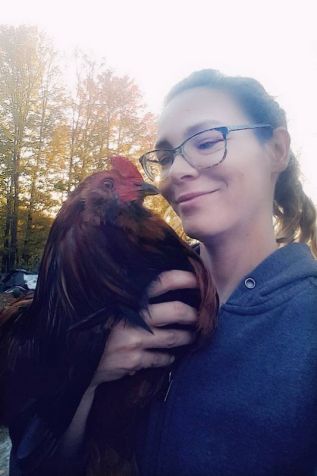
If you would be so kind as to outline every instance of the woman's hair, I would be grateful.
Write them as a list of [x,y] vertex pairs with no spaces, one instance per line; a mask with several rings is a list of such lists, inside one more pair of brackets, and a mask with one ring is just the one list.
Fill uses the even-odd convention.
[[[297,158],[291,150],[288,167],[279,175],[276,185],[274,197],[273,214],[275,218],[275,227],[277,242],[288,244],[296,241],[307,243],[316,257],[317,255],[316,209],[310,198],[304,193],[300,179],[300,170]],[[195,88],[217,89],[228,93],[238,102],[250,119],[256,123],[269,123],[273,129],[281,126],[287,128],[286,114],[273,97],[269,95],[259,82],[251,78],[227,76],[215,70],[208,69],[195,72],[174,86],[165,99],[165,105],[169,103],[173,98],[184,91]],[[260,129],[255,132],[261,140],[268,140],[272,135],[272,131],[268,129]]]

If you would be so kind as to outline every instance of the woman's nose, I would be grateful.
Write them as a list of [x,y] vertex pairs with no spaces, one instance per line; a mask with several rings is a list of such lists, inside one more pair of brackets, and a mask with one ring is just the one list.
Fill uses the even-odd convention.
[[198,172],[196,168],[187,161],[181,152],[179,152],[174,156],[174,160],[172,165],[169,171],[169,177],[172,178],[182,178],[188,176],[197,176]]

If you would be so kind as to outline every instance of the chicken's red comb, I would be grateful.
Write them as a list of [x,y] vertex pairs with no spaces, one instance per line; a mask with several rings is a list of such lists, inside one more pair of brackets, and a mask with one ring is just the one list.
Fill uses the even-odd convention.
[[121,176],[125,177],[142,179],[142,177],[136,166],[126,157],[122,156],[113,156],[112,158],[111,156],[111,161],[112,169],[117,170],[120,174]]

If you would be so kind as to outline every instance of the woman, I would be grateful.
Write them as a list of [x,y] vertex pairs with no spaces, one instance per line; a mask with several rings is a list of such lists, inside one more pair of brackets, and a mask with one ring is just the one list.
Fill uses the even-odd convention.
[[[153,402],[140,424],[136,448],[138,467],[142,476],[188,475],[247,476],[312,476],[317,468],[316,444],[317,436],[317,265],[306,242],[316,256],[316,213],[310,200],[305,196],[298,178],[298,165],[291,151],[284,112],[255,80],[244,78],[226,77],[217,72],[207,70],[195,73],[174,87],[167,99],[160,121],[156,150],[143,156],[140,161],[149,177],[159,183],[162,192],[181,218],[185,231],[200,242],[198,250],[216,285],[220,301],[217,329],[208,345],[187,358],[172,372],[170,384],[164,397]],[[96,389],[100,383],[115,380],[145,367],[171,365],[168,354],[157,353],[158,349],[189,344],[194,339],[190,330],[163,328],[172,324],[192,324],[196,318],[195,310],[180,302],[152,304],[148,322],[155,334],[118,325],[112,333],[94,377],[81,402],[61,445],[65,463],[80,453],[85,427]],[[157,296],[171,289],[197,286],[192,274],[175,270],[164,274],[149,290],[149,296]]]
[[[225,77],[214,71],[201,71],[192,75],[176,86],[168,96],[160,123],[156,152],[144,155],[142,161],[149,174],[160,174],[160,188],[180,217],[186,232],[200,241],[200,253],[215,282],[221,303],[218,328],[210,345],[183,363],[176,373],[166,403],[156,402],[142,428],[138,450],[140,468],[143,475],[314,475],[317,468],[317,264],[306,245],[292,242],[309,243],[313,252],[317,255],[316,234],[316,213],[310,200],[305,196],[298,178],[298,165],[289,148],[290,144],[284,112],[255,80]],[[279,248],[278,243],[287,244]]]

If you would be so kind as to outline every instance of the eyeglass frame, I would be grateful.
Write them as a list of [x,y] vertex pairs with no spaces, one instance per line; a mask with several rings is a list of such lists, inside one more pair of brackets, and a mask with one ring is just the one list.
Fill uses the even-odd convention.
[[[142,155],[139,159],[139,161],[145,173],[149,179],[153,181],[155,180],[149,174],[146,167],[146,156],[160,151],[167,151],[172,153],[173,157],[171,164],[171,166],[173,165],[176,155],[181,155],[187,163],[196,168],[194,164],[192,164],[184,154],[184,145],[193,138],[203,133],[215,130],[221,132],[223,137],[224,144],[224,154],[220,161],[219,160],[216,164],[212,164],[210,167],[216,166],[223,162],[227,155],[227,137],[230,132],[244,130],[251,130],[261,128],[269,128],[273,129],[273,125],[264,123],[257,124],[246,125],[228,126],[221,126],[210,128],[197,132],[186,139],[178,146],[175,148],[170,149],[166,148],[155,149],[148,152]],[[202,168],[209,168],[208,166],[206,167],[199,167]]]

